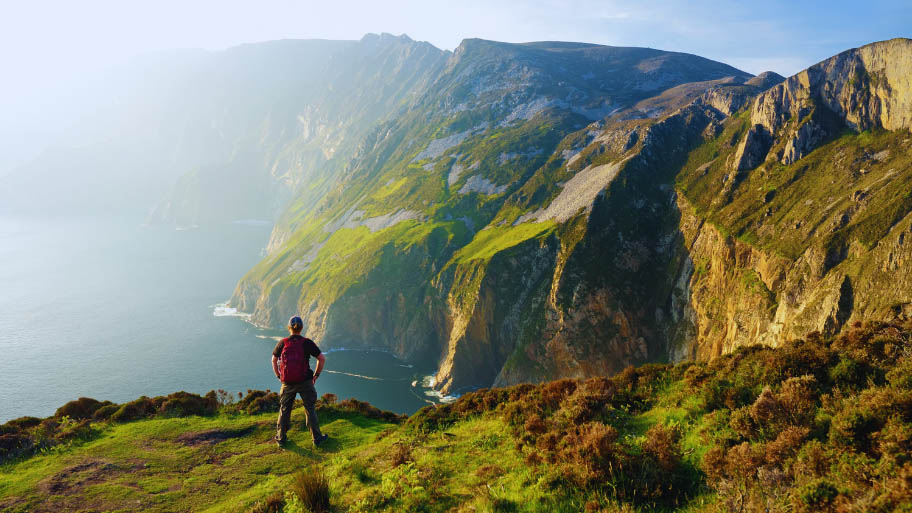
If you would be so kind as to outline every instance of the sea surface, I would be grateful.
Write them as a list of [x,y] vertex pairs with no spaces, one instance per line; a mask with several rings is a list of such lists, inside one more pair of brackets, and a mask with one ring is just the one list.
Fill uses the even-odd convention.
[[[66,402],[82,396],[121,402],[183,390],[198,393],[220,388],[236,394],[251,389],[277,389],[281,385],[272,374],[270,354],[281,332],[258,329],[224,306],[239,278],[261,258],[271,228],[267,222],[245,221],[210,227],[176,230],[172,227],[144,225],[141,219],[86,217],[19,217],[0,214],[0,422],[25,415],[47,417]],[[431,369],[414,368],[386,353],[338,350],[327,352],[327,369],[317,384],[318,394],[333,393],[341,398],[354,397],[391,411],[408,414],[436,400],[425,386]]]

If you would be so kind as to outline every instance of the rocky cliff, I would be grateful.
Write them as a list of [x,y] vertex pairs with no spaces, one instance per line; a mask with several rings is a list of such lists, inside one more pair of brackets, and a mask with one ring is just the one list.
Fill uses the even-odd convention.
[[671,351],[671,358],[708,358],[754,342],[775,345],[815,330],[830,335],[857,320],[881,319],[910,314],[909,250],[908,239],[912,218],[909,118],[909,68],[912,40],[891,40],[848,51],[820,63],[759,95],[746,112],[728,122],[721,142],[738,140],[738,144],[707,143],[698,148],[678,175],[679,193],[675,201],[681,216],[681,236],[688,251],[685,265],[678,274],[675,296],[688,320]]
[[[756,92],[760,89],[745,82],[752,77],[735,69],[694,56],[643,49],[564,43],[509,44],[468,39],[453,53],[442,74],[407,114],[378,126],[366,136],[330,194],[314,205],[294,204],[275,227],[268,257],[241,281],[231,301],[261,325],[279,325],[293,312],[302,312],[309,332],[327,345],[384,347],[403,357],[440,359],[439,387],[447,392],[490,382],[514,370],[527,377],[539,356],[524,358],[527,342],[540,338],[544,317],[553,315],[570,255],[587,230],[586,222],[604,188],[643,147],[653,148],[650,125],[671,125],[657,119],[705,93],[728,88]],[[598,372],[614,356],[601,355],[576,374]],[[643,345],[624,361],[639,361],[650,357]],[[649,118],[635,118],[644,104],[651,104]],[[556,371],[546,364],[537,375],[543,379]],[[717,121],[725,117],[709,107]]]
[[259,324],[277,326],[293,312],[302,312],[310,333],[327,345],[382,347],[406,358],[439,361],[436,384],[444,392],[531,380],[612,373],[639,362],[713,357],[751,343],[775,344],[810,331],[837,332],[855,320],[910,314],[909,276],[910,182],[908,71],[910,40],[888,41],[845,52],[786,80],[771,73],[754,78],[723,65],[683,54],[566,43],[508,44],[469,39],[451,56],[440,74],[409,110],[372,128],[319,203],[294,202],[276,226],[269,256],[241,280],[231,302]]

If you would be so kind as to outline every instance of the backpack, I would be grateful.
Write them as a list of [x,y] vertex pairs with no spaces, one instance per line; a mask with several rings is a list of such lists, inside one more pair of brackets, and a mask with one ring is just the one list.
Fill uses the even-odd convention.
[[304,382],[311,379],[309,365],[309,356],[305,351],[303,342],[307,339],[300,337],[293,338],[289,337],[282,340],[284,346],[281,354],[280,375],[282,383],[297,383]]

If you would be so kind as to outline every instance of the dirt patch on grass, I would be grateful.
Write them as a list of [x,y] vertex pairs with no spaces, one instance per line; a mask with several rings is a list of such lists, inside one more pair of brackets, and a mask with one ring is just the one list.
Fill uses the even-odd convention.
[[184,433],[177,437],[176,441],[186,446],[195,447],[209,445],[214,445],[229,439],[241,437],[251,433],[255,429],[254,425],[246,428],[234,430],[219,429],[205,430],[207,431]]
[[10,509],[15,505],[20,504],[22,501],[17,497],[8,497],[4,499],[0,499],[0,511],[5,511],[9,508]]
[[88,485],[102,483],[124,473],[141,468],[141,464],[137,466],[129,465],[118,465],[102,460],[89,460],[66,468],[55,475],[39,482],[38,489],[45,493],[53,495],[68,494],[74,490],[83,488]]

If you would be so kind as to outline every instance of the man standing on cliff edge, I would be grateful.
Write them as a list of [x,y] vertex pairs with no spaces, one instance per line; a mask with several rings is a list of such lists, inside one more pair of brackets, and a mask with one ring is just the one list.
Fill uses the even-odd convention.
[[[328,439],[328,435],[321,433],[315,409],[317,397],[315,385],[325,364],[325,357],[313,341],[302,336],[303,322],[300,317],[294,316],[289,321],[288,328],[290,336],[279,341],[272,354],[272,368],[277,378],[282,382],[279,401],[280,407],[275,440],[278,446],[282,447],[286,441],[286,434],[289,426],[291,413],[296,396],[300,394],[304,403],[307,423],[316,446]],[[316,371],[311,371],[309,362],[311,355],[317,359]]]

